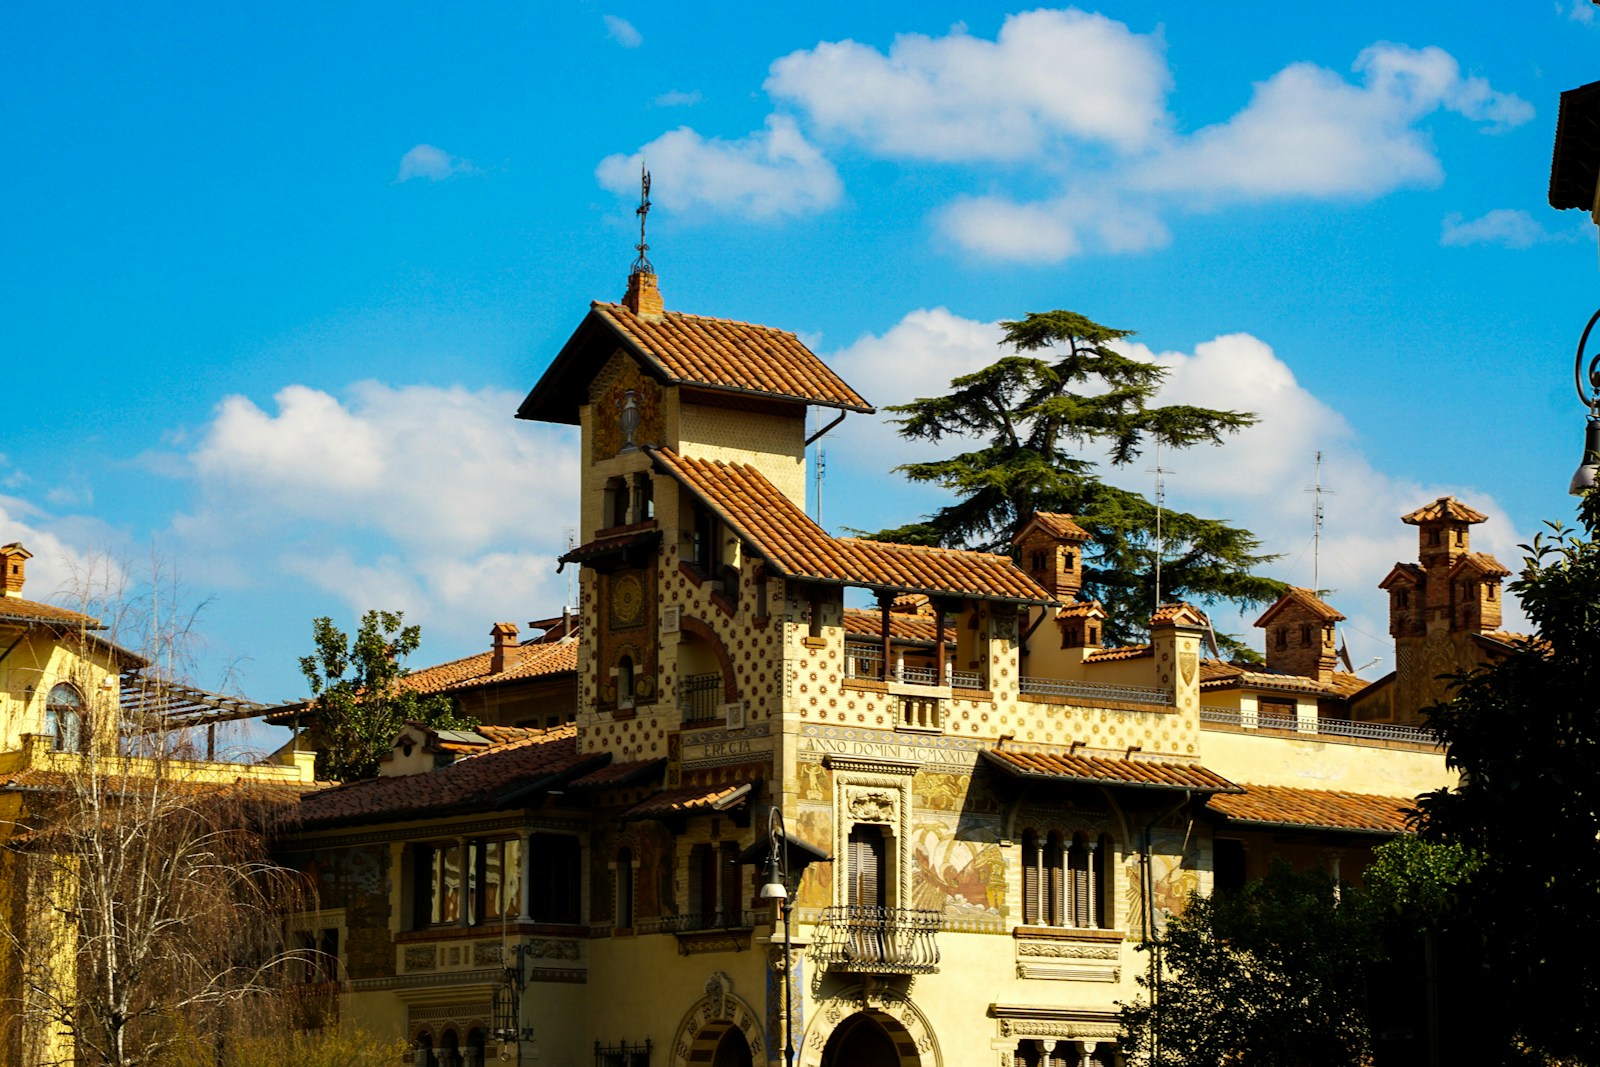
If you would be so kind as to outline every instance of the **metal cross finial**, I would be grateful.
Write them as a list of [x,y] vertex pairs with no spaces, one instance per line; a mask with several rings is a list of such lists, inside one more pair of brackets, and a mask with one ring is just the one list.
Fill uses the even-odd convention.
[[640,227],[640,238],[636,248],[638,255],[631,268],[630,274],[654,273],[654,269],[647,256],[649,246],[646,241],[646,224],[651,205],[650,197],[651,175],[641,162],[641,198],[640,205],[636,210]]

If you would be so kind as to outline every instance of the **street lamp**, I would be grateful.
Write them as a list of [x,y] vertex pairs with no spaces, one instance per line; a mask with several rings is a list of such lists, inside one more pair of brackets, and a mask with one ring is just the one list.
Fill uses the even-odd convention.
[[1591,358],[1586,369],[1584,365],[1585,348],[1591,332],[1600,318],[1598,309],[1585,326],[1576,351],[1574,369],[1574,382],[1580,400],[1588,410],[1583,455],[1569,485],[1569,494],[1580,495],[1595,487],[1600,481],[1600,355]]
[[770,853],[767,863],[766,880],[760,891],[760,898],[775,901],[782,916],[784,932],[784,958],[783,975],[784,997],[784,1067],[792,1067],[793,1060],[792,1037],[792,992],[791,921],[792,905],[788,885],[787,838],[782,814],[777,806],[769,808],[768,830]]

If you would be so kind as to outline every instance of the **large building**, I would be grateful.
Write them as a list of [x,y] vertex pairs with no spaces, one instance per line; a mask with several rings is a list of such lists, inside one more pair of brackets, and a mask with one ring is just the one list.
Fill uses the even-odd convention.
[[[1117,1064],[1118,1002],[1136,998],[1148,958],[1134,949],[1190,896],[1260,875],[1273,855],[1356,879],[1374,844],[1402,831],[1411,797],[1452,781],[1440,751],[1414,723],[1423,670],[1496,651],[1500,565],[1469,550],[1466,528],[1483,517],[1447,499],[1405,518],[1422,531],[1421,559],[1392,573],[1398,673],[1371,685],[1336,669],[1334,628],[1341,616],[1310,591],[1293,589],[1263,615],[1266,663],[1230,664],[1205,655],[1208,620],[1187,604],[1162,607],[1143,646],[1102,648],[1103,609],[1077,597],[1087,532],[1065,515],[1038,515],[1018,533],[1015,558],[830,537],[804,511],[807,409],[868,414],[874,409],[789,332],[665,310],[653,273],[636,270],[622,303],[595,303],[521,407],[519,417],[580,427],[582,541],[563,561],[582,570],[577,625],[562,629],[572,722],[486,710],[479,731],[405,731],[378,778],[309,795],[289,854],[319,879],[322,909],[307,924],[333,958],[346,1016],[411,1041],[416,1064],[474,1064],[496,1056],[558,1067],[782,1064],[786,1042],[802,1067]],[[764,885],[772,809],[782,813],[793,914],[789,942]],[[554,656],[497,629],[500,656]]]

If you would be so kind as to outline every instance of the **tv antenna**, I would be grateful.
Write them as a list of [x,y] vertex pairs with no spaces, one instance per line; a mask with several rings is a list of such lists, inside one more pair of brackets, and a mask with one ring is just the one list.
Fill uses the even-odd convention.
[[1334,493],[1322,485],[1320,476],[1323,453],[1319,449],[1315,454],[1315,473],[1314,484],[1303,491],[1314,495],[1313,570],[1312,591],[1314,595],[1321,597],[1320,581],[1320,542],[1325,518],[1323,497]]
[[641,191],[640,204],[636,211],[639,221],[639,243],[635,246],[638,255],[631,267],[630,274],[654,273],[654,268],[647,256],[649,246],[646,240],[646,229],[647,217],[652,205],[650,200],[651,176],[641,160]]
[[1164,551],[1163,526],[1163,518],[1165,495],[1164,475],[1174,471],[1160,465],[1160,440],[1158,436],[1155,441],[1155,466],[1146,470],[1155,475],[1155,493],[1156,515],[1154,576],[1155,580],[1155,598],[1154,610],[1159,610],[1162,604],[1161,591],[1161,570]]

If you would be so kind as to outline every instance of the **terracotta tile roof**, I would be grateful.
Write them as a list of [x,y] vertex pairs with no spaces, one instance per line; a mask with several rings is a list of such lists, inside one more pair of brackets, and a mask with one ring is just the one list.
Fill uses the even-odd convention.
[[[891,638],[895,640],[934,643],[938,634],[935,617],[892,612],[889,617]],[[881,639],[881,612],[869,609],[844,609],[843,623],[846,635],[868,636],[876,640]],[[955,641],[956,631],[955,620],[947,616],[945,628],[946,643]]]
[[755,786],[753,782],[681,787],[657,793],[624,812],[620,819],[640,819],[687,815],[705,811],[726,811],[744,802]]
[[1008,557],[989,553],[900,545],[849,538],[832,538],[752,466],[680,456],[666,448],[650,448],[659,469],[675,478],[715,511],[737,533],[784,576],[940,595],[960,595],[1038,603],[1053,602],[1051,595],[1016,567]]
[[597,789],[629,785],[653,777],[658,777],[665,768],[666,758],[658,758],[609,764],[575,778],[568,783],[567,788],[574,790]]
[[1099,601],[1081,601],[1065,605],[1057,613],[1057,618],[1063,619],[1068,618],[1096,616],[1102,618],[1109,617],[1103,606]]
[[1365,689],[1372,682],[1352,673],[1336,671],[1332,674],[1331,684],[1337,695],[1344,697],[1351,696]]
[[13,621],[28,623],[42,622],[67,624],[94,629],[104,628],[98,619],[89,615],[13,596],[0,596],[0,622]]
[[1407,832],[1405,810],[1415,805],[1415,799],[1277,786],[1246,785],[1243,794],[1213,796],[1208,802],[1208,809],[1224,816],[1234,823],[1394,834]]
[[1010,749],[984,750],[983,755],[1005,773],[1015,777],[1066,782],[1082,782],[1141,788],[1184,789],[1210,793],[1239,791],[1239,787],[1197,763],[1120,758],[1025,751]]
[[295,823],[301,828],[403,820],[462,811],[487,810],[508,806],[527,795],[555,784],[565,777],[595,769],[611,759],[608,753],[580,754],[576,748],[576,728],[570,725],[541,731],[529,731],[527,737],[505,744],[497,745],[433,771],[411,775],[371,779],[321,790],[303,797]]
[[924,594],[912,593],[904,593],[894,597],[891,604],[891,611],[896,613],[915,614],[932,613],[931,598]]
[[621,304],[595,302],[591,308],[668,382],[788,398],[861,412],[873,412],[872,407],[790,332],[739,321],[668,312],[659,317],[640,317]]
[[1289,587],[1265,612],[1253,625],[1264,628],[1279,613],[1292,605],[1303,607],[1322,620],[1328,622],[1344,621],[1346,617],[1315,595],[1311,590],[1298,587]]
[[[1242,686],[1267,689],[1288,690],[1337,695],[1342,691],[1332,682],[1325,683],[1313,678],[1267,667],[1263,664],[1241,664],[1206,658],[1201,660],[1199,685],[1202,689],[1213,690]],[[1352,675],[1347,675],[1358,683],[1357,688],[1363,687],[1366,683]]]
[[581,563],[610,556],[651,551],[662,539],[662,532],[655,528],[599,537],[574,548],[559,557],[559,563],[564,564],[571,562]]
[[1084,663],[1119,661],[1151,656],[1153,655],[1153,647],[1148,644],[1143,644],[1099,649],[1086,655],[1084,659]]
[[1159,606],[1151,617],[1150,622],[1152,626],[1168,623],[1206,626],[1208,621],[1204,613],[1194,606],[1181,602],[1174,602]]
[[412,671],[403,680],[403,684],[421,693],[440,693],[528,679],[577,672],[577,642],[546,643],[535,640],[520,644],[513,664],[506,670],[496,673],[491,671],[493,652],[487,651],[445,663]]
[[1066,541],[1081,542],[1093,540],[1093,536],[1074,521],[1072,515],[1060,513],[1036,512],[1024,524],[1012,539],[1014,545],[1032,528],[1036,526],[1049,535]]
[[1451,573],[1469,569],[1473,569],[1489,577],[1504,577],[1509,576],[1513,573],[1507,568],[1492,554],[1473,552],[1464,554],[1451,569]]
[[1402,517],[1401,521],[1407,524],[1418,525],[1429,522],[1451,520],[1473,524],[1487,521],[1487,515],[1463,504],[1451,496],[1445,496]]

